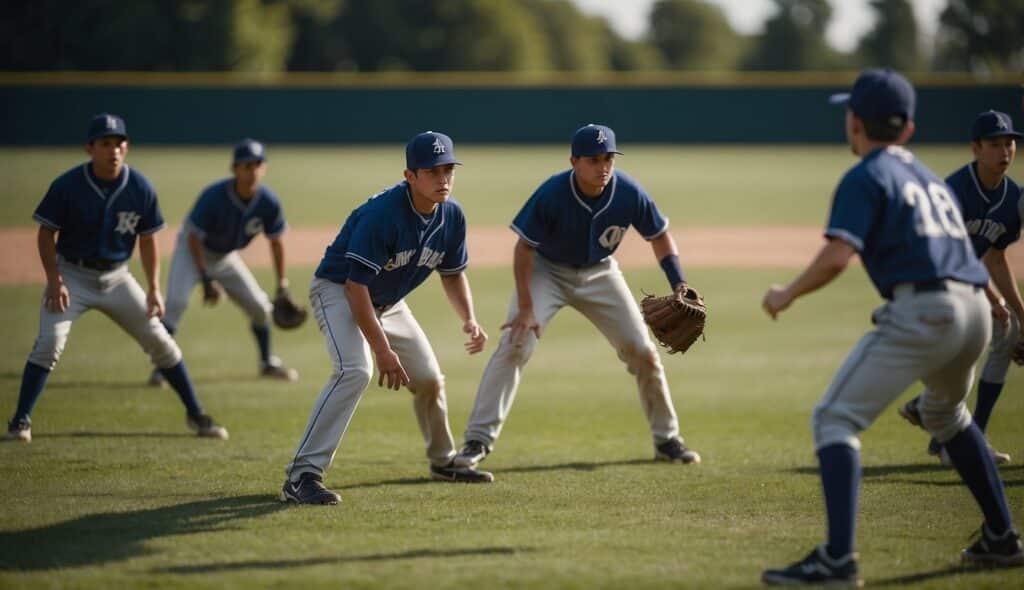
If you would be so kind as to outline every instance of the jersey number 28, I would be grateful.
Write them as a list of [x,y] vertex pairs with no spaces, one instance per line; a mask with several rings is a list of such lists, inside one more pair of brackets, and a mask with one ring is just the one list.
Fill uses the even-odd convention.
[[938,183],[929,183],[927,191],[919,184],[909,180],[903,187],[903,198],[915,211],[916,222],[915,227],[918,235],[929,237],[947,237],[955,239],[964,239],[967,234],[963,220],[957,205],[946,188]]

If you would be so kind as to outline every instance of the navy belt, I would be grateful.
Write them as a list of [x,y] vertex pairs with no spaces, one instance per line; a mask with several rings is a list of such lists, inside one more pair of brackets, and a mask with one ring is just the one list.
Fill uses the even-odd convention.
[[93,259],[81,259],[64,257],[64,260],[69,263],[78,266],[100,271],[109,271],[117,268],[125,262],[105,259],[91,258]]

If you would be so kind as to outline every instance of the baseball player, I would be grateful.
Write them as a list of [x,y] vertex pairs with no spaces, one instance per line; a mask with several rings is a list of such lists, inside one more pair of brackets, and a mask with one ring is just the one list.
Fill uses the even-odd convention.
[[491,452],[514,401],[522,371],[545,327],[562,307],[570,304],[591,321],[608,340],[636,380],[642,406],[653,437],[656,459],[685,464],[700,462],[700,455],[683,444],[662,363],[613,254],[631,224],[650,244],[673,289],[685,281],[667,219],[662,216],[652,199],[635,180],[615,168],[616,136],[608,126],[589,124],[576,130],[571,143],[570,169],[555,175],[541,184],[516,216],[510,228],[519,236],[514,252],[514,272],[516,287],[499,344],[484,371],[456,465],[472,468]]
[[[260,374],[265,377],[290,381],[298,380],[298,371],[282,366],[281,360],[271,354],[270,322],[273,305],[239,255],[239,251],[248,245],[257,234],[264,233],[269,240],[279,293],[290,286],[285,271],[285,249],[281,238],[287,227],[279,200],[275,193],[261,183],[267,169],[265,149],[262,143],[246,138],[233,149],[232,177],[217,182],[204,189],[179,232],[168,281],[166,312],[162,321],[170,334],[174,334],[185,311],[192,291],[198,282],[202,284],[204,304],[214,305],[219,301],[222,287],[236,304],[248,315],[260,355]],[[149,381],[153,385],[162,385],[162,374],[154,369]]]
[[905,78],[890,70],[867,70],[858,77],[850,93],[833,97],[833,102],[847,104],[845,124],[847,141],[861,161],[846,173],[835,192],[825,236],[828,241],[805,270],[786,287],[771,286],[761,305],[773,319],[801,296],[821,288],[841,273],[855,253],[859,254],[867,273],[886,303],[871,314],[875,328],[866,334],[845,360],[813,414],[813,431],[824,493],[828,527],[827,543],[816,548],[804,559],[781,569],[766,570],[761,578],[766,584],[795,585],[839,584],[860,585],[854,539],[859,481],[859,436],[899,394],[918,379],[926,385],[919,405],[923,426],[945,445],[955,467],[985,515],[979,539],[961,553],[964,563],[1003,566],[1024,564],[1020,538],[1014,527],[1000,477],[982,433],[963,404],[972,382],[974,367],[991,335],[991,308],[982,290],[990,278],[972,249],[959,209],[948,186],[902,147],[914,131],[915,90]]
[[452,140],[444,134],[430,131],[416,135],[406,146],[406,180],[374,196],[350,214],[334,242],[327,249],[311,283],[310,296],[313,312],[324,337],[334,371],[314,404],[311,417],[290,464],[280,497],[281,501],[308,504],[338,504],[341,496],[323,486],[323,473],[331,463],[360,398],[371,380],[375,361],[379,371],[378,384],[396,390],[405,385],[413,394],[413,407],[425,444],[432,479],[455,482],[482,483],[493,481],[491,473],[454,467],[452,460],[456,453],[448,421],[443,375],[428,340],[403,298],[437,270],[443,288],[469,339],[464,347],[472,355],[483,349],[487,336],[475,319],[469,283],[464,273],[468,261],[465,240],[465,220],[460,206],[450,198],[457,161]]
[[[31,442],[30,414],[63,350],[73,322],[90,308],[102,311],[136,340],[178,394],[187,410],[187,424],[202,437],[228,439],[228,432],[201,409],[178,346],[159,321],[165,307],[158,284],[159,257],[154,234],[165,225],[154,189],[142,174],[124,164],[129,142],[124,121],[116,115],[102,114],[91,119],[85,148],[91,160],[57,177],[32,216],[40,225],[37,244],[47,281],[40,313],[39,333],[24,369],[17,408],[4,439]],[[149,291],[144,292],[126,266],[137,240]]]
[[[1016,140],[1022,136],[1013,129],[1012,120],[1007,114],[990,110],[977,115],[971,127],[972,148],[975,159],[949,176],[946,181],[957,197],[974,250],[989,272],[993,283],[986,291],[991,303],[994,322],[989,354],[981,372],[973,419],[983,433],[994,406],[1003,388],[1014,352],[1021,337],[1021,320],[1024,316],[1024,307],[1014,274],[1006,260],[1006,247],[1019,240],[1024,209],[1020,186],[1006,174],[1015,156]],[[913,424],[920,426],[919,397],[915,397],[899,409],[899,414]],[[939,455],[944,464],[949,464],[949,455],[941,450],[941,446],[933,437],[928,448],[930,454]],[[991,449],[997,465],[1011,462],[1010,455]]]

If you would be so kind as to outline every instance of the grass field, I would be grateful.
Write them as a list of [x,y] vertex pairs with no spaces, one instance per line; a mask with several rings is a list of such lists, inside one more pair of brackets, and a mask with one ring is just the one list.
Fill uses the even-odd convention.
[[[799,303],[774,324],[757,307],[766,284],[791,277],[792,271],[691,271],[708,298],[712,314],[708,338],[684,357],[664,357],[686,440],[704,455],[703,465],[684,467],[656,464],[633,386],[612,352],[575,312],[559,315],[538,346],[504,436],[485,466],[497,475],[492,486],[460,486],[430,482],[408,395],[372,388],[365,395],[326,482],[344,496],[337,508],[280,506],[275,500],[288,461],[329,368],[322,340],[313,326],[275,337],[278,351],[303,374],[299,384],[284,385],[256,380],[254,347],[240,312],[204,309],[194,300],[179,337],[207,409],[231,429],[231,441],[214,442],[186,436],[181,409],[172,392],[143,387],[148,368],[142,352],[99,313],[88,314],[74,326],[68,349],[34,414],[36,438],[31,445],[0,444],[0,588],[221,587],[389,588],[460,587],[657,588],[756,588],[761,569],[798,559],[825,534],[809,425],[810,410],[843,357],[867,326],[867,315],[878,299],[856,267],[825,291]],[[892,408],[864,437],[859,551],[868,585],[922,588],[1019,588],[1021,572],[964,572],[957,567],[958,553],[982,519],[955,475],[924,454],[925,434],[904,424]],[[433,280],[411,296],[410,303],[434,344],[446,373],[453,431],[460,437],[487,354],[467,358],[461,351],[462,333]],[[21,370],[36,330],[38,287],[0,287],[5,336],[0,342],[0,407],[7,417],[14,407]],[[1002,471],[1017,522],[1024,523],[1024,403],[1020,371],[1015,369],[989,428],[994,443],[1018,461]],[[480,318],[495,337],[512,283],[508,268],[470,272]],[[632,289],[659,287],[664,280],[656,270],[629,272]],[[309,268],[292,270],[295,278],[309,276]]]
[[[856,162],[845,146],[623,146],[618,166],[639,180],[677,227],[692,226],[822,225],[835,186],[842,173]],[[370,195],[400,180],[404,165],[403,146],[309,147],[270,145],[270,168],[266,181],[284,200],[286,215],[293,225],[338,225]],[[464,167],[459,169],[454,194],[466,210],[470,223],[507,225],[541,180],[568,167],[567,147],[466,145],[457,148]],[[228,174],[230,146],[169,148],[138,145],[132,147],[127,161],[150,178],[159,193],[162,210],[170,223],[180,223],[204,186]],[[80,148],[4,148],[0,148],[0,175],[6,183],[5,204],[0,209],[0,227],[31,225],[31,215],[53,178],[87,157]],[[943,177],[971,158],[967,144],[952,146],[922,146],[914,148],[919,157]]]

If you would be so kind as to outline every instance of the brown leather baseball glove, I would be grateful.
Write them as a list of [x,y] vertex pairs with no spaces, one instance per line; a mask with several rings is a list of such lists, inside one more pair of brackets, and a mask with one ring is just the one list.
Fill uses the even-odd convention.
[[283,329],[292,329],[297,328],[303,324],[307,318],[308,312],[304,307],[299,307],[291,298],[287,289],[278,289],[273,302],[273,320],[276,326]]
[[669,353],[686,352],[697,339],[703,335],[706,323],[707,311],[703,298],[696,289],[685,284],[678,286],[672,294],[663,296],[646,295],[641,302],[641,310],[645,322],[650,328],[654,336],[662,346],[666,347]]

